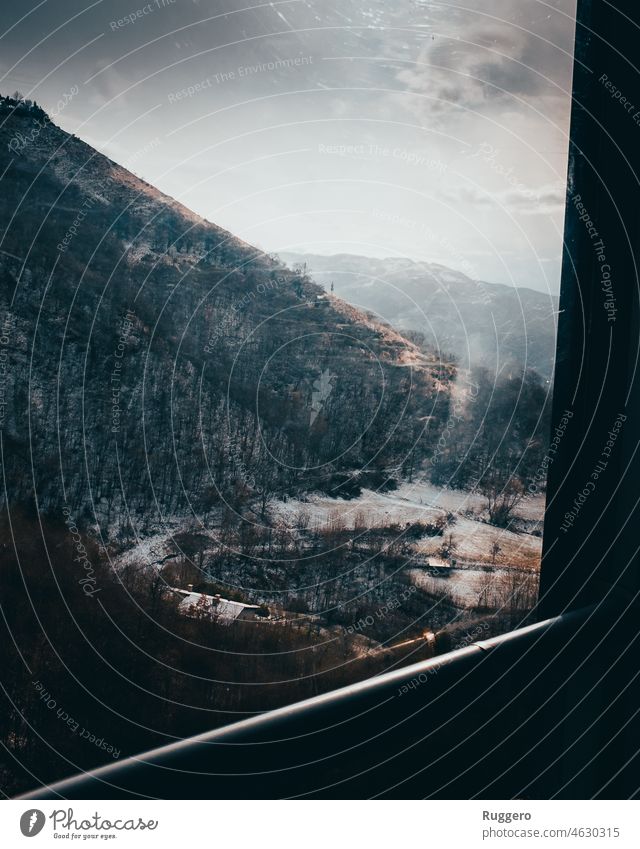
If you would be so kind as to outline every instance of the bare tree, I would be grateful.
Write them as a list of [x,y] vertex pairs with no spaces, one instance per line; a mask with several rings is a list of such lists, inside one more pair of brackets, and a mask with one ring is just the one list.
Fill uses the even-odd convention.
[[483,572],[480,578],[477,593],[478,591],[476,606],[483,609],[494,608],[498,606],[496,596],[495,575],[491,572]]
[[492,563],[495,568],[497,559],[500,554],[501,554],[502,550],[501,546],[500,546],[497,537],[493,542],[490,551],[491,553]]
[[490,523],[498,527],[508,527],[512,520],[515,508],[524,497],[524,487],[518,479],[511,477],[505,479],[502,475],[491,472],[480,484],[480,489],[486,499],[486,506]]
[[447,559],[452,557],[458,549],[458,543],[451,531],[444,538],[439,550],[442,557]]

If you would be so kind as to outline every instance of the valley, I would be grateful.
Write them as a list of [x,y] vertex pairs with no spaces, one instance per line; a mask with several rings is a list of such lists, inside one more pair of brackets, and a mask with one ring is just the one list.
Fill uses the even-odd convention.
[[[10,449],[4,466],[6,506],[35,503],[38,514],[55,523],[61,513],[113,559],[115,572],[148,570],[145,579],[180,588],[215,585],[221,593],[342,628],[411,586],[410,604],[368,635],[382,641],[426,625],[434,632],[481,611],[503,629],[502,610],[527,614],[540,555],[541,498],[524,494],[543,453],[548,423],[549,386],[515,346],[517,327],[513,322],[494,341],[507,352],[503,366],[492,371],[487,329],[500,314],[513,313],[507,302],[536,294],[490,286],[438,265],[357,257],[285,256],[288,266],[199,217],[52,123],[37,106],[4,99],[0,105],[5,118],[0,134],[9,151],[15,134],[30,140],[6,166],[1,296],[7,325],[4,438]],[[551,349],[540,332],[544,297],[538,294],[535,308],[526,310],[532,352]],[[443,316],[446,302],[453,302],[465,333],[470,362],[464,362],[453,322]],[[444,335],[440,340],[418,331],[421,304]],[[539,371],[547,374],[550,363],[538,358]],[[401,312],[410,301],[418,312]]]
[[[25,767],[20,774],[0,763],[14,790],[30,785],[30,766],[47,780],[68,772],[65,759],[39,749],[34,727],[84,770],[102,762],[104,756],[74,739],[42,702],[32,679],[86,728],[108,727],[121,752],[132,753],[324,692],[515,627],[532,615],[541,547],[542,485],[540,474],[550,421],[550,368],[543,306],[539,300],[524,350],[513,322],[495,337],[500,362],[489,352],[487,329],[512,295],[496,289],[484,311],[477,306],[478,284],[441,266],[428,271],[461,307],[463,336],[442,311],[442,294],[420,306],[444,335],[436,339],[379,303],[362,284],[366,257],[343,259],[359,267],[357,293],[329,268],[264,253],[188,209],[50,121],[37,104],[2,97],[0,139],[2,184],[0,276],[3,485],[0,506],[0,558],[0,592],[8,600],[3,638],[7,646],[18,633],[20,649],[7,659],[12,702],[22,705],[0,728],[0,739]],[[425,269],[405,260],[395,262],[393,278],[408,289],[422,287]]]
[[[367,490],[347,501],[315,493],[300,499],[273,502],[262,525],[238,524],[234,532],[215,524],[176,523],[113,552],[113,569],[153,574],[170,586],[214,588],[224,597],[233,597],[245,603],[262,604],[281,620],[312,621],[318,628],[340,626],[349,635],[379,637],[386,644],[410,634],[420,634],[427,624],[432,633],[483,616],[491,632],[500,633],[507,618],[527,615],[536,596],[544,499],[539,495],[519,505],[509,528],[497,528],[489,524],[483,499],[477,494],[435,487],[427,482],[404,483],[391,493]],[[391,598],[396,599],[390,621],[383,624],[379,611]],[[229,548],[237,555],[229,559]]]

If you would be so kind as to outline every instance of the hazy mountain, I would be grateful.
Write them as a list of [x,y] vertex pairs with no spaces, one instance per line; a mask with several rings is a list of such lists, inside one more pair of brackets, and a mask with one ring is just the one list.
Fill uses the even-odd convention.
[[409,330],[423,334],[427,344],[435,347],[444,354],[454,353],[462,367],[484,365],[493,370],[504,365],[535,368],[544,379],[552,378],[558,298],[526,288],[511,287],[474,280],[462,273],[436,263],[418,262],[403,258],[374,258],[344,254],[328,256],[284,252],[279,255],[289,265],[305,264],[313,279],[328,290],[333,281],[335,294],[360,307],[374,312],[401,332]]
[[2,342],[0,353],[0,425],[3,430],[5,490],[12,501],[36,498],[38,510],[55,510],[65,504],[73,515],[111,527],[131,518],[193,511],[198,514],[265,504],[272,495],[328,485],[346,471],[377,474],[404,464],[427,421],[433,425],[419,444],[426,451],[439,418],[446,415],[451,367],[440,365],[397,334],[337,298],[326,298],[319,286],[195,214],[52,123],[39,108],[5,99],[0,104],[0,173],[2,177],[0,279]]

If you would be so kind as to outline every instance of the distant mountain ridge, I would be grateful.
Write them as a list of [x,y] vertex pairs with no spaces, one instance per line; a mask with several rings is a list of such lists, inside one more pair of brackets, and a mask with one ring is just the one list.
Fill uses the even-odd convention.
[[392,257],[380,259],[348,254],[326,255],[280,252],[281,259],[291,266],[305,265],[314,280],[328,290],[333,282],[335,294],[363,309],[370,310],[401,332],[412,331],[423,334],[425,343],[445,354],[454,353],[463,369],[482,364],[492,370],[527,367],[535,369],[544,379],[552,379],[553,370],[558,300],[556,296],[521,287],[512,287],[475,280],[460,272],[439,264]]

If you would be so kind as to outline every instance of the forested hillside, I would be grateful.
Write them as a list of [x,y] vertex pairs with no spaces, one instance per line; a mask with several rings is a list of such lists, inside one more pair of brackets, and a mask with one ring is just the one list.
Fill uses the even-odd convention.
[[323,291],[307,278],[197,216],[55,125],[36,106],[4,99],[0,115],[0,147],[2,182],[0,288],[4,330],[3,413],[5,492],[14,503],[36,496],[40,511],[67,507],[78,520],[113,528],[144,517],[193,512],[202,517],[221,506],[265,508],[272,496],[320,488],[339,493],[354,476],[380,484],[426,454],[446,416],[452,367],[433,360],[397,334]]

